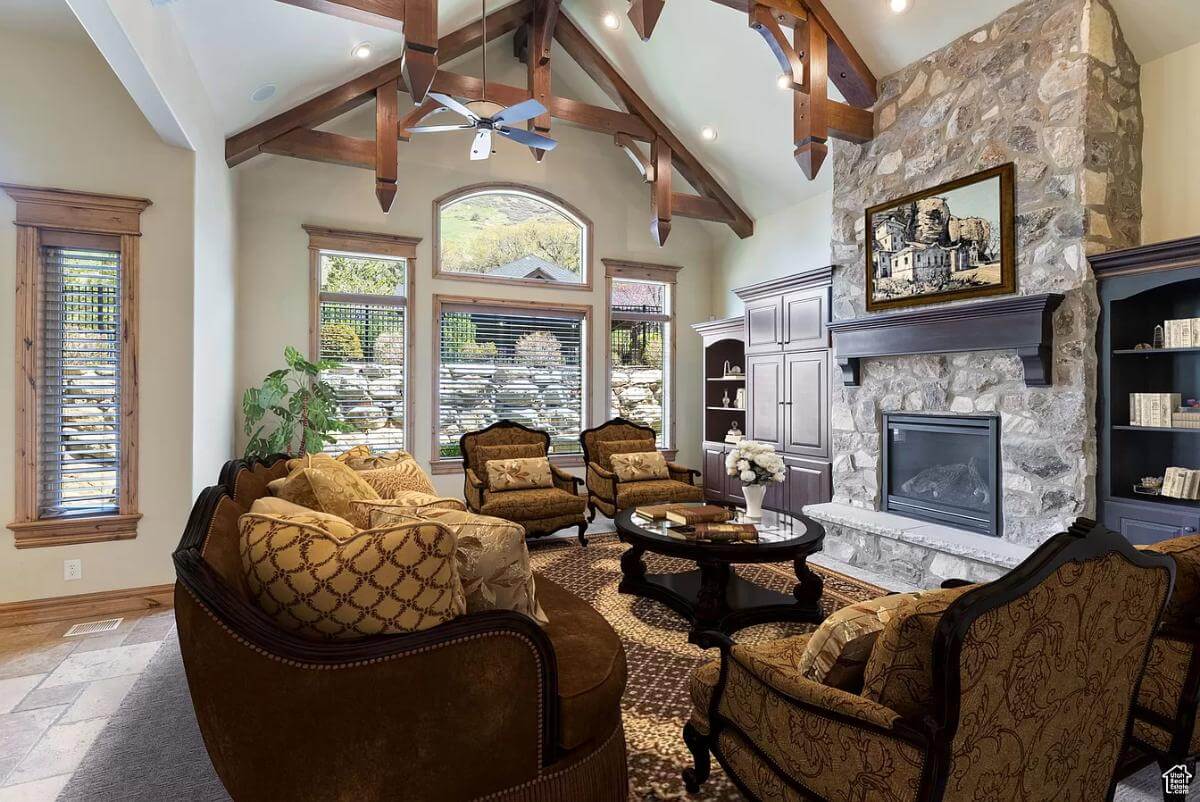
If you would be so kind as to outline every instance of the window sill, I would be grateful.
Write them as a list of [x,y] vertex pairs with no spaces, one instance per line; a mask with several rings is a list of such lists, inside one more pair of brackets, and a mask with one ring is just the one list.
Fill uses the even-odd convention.
[[109,541],[134,539],[137,534],[137,526],[142,514],[131,514],[88,517],[65,519],[50,519],[28,522],[13,522],[7,525],[14,533],[14,544],[17,549],[47,547]]
[[[430,461],[430,472],[434,475],[460,474],[464,472],[462,459],[443,459]],[[583,455],[559,455],[550,457],[552,464],[561,468],[584,467]]]

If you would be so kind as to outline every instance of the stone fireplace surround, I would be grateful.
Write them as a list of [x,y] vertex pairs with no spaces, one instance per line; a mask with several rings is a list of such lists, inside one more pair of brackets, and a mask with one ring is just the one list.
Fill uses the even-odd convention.
[[[858,359],[858,386],[835,386],[832,393],[833,501],[805,509],[827,528],[825,551],[835,559],[928,588],[947,578],[990,580],[1018,563],[1039,544],[1095,508],[1096,296],[1087,254],[1134,245],[1139,239],[1142,121],[1138,91],[1139,71],[1106,0],[1030,0],[880,82],[875,139],[861,146],[834,141],[833,240],[835,333],[840,322],[865,318],[865,208],[1012,160],[1016,164],[1017,294],[1059,293],[1064,297],[1053,314],[1048,387],[1026,384],[1026,365],[1014,350],[922,353]],[[1003,537],[996,538],[880,512],[881,411],[885,410],[1000,415]]]

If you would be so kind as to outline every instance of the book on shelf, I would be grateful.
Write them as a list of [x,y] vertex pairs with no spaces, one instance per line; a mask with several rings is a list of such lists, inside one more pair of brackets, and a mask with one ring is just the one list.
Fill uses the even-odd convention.
[[688,525],[695,525],[699,523],[716,523],[728,521],[733,517],[732,511],[724,507],[713,505],[705,505],[701,506],[690,506],[665,512],[666,519],[676,523]]
[[1173,423],[1173,416],[1180,407],[1182,396],[1178,393],[1130,393],[1130,425],[1146,427],[1171,427]]
[[1163,348],[1177,348],[1200,347],[1200,318],[1189,318],[1187,319],[1179,319],[1165,320],[1163,325],[1164,335]]
[[1188,500],[1200,500],[1200,470],[1177,467],[1168,467],[1165,472],[1161,491],[1161,495],[1167,497]]
[[[1172,426],[1175,428],[1196,429],[1200,429],[1200,414],[1198,414],[1199,408],[1198,411],[1178,411],[1172,414]],[[1198,408],[1189,408],[1189,410],[1194,409]]]
[[644,518],[651,520],[663,520],[667,518],[667,513],[671,511],[686,508],[687,505],[675,503],[640,506],[635,508],[635,513]]

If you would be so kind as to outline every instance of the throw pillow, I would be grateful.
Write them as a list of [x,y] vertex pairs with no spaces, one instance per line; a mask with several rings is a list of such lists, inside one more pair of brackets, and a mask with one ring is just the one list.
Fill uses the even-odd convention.
[[438,496],[416,491],[402,491],[395,496],[379,500],[366,500],[354,502],[354,506],[368,519],[372,526],[377,526],[374,516],[374,511],[381,510],[403,515],[422,515],[426,510],[439,509],[462,511],[466,509],[464,502],[455,498]]
[[331,513],[346,519],[357,526],[363,527],[367,524],[365,518],[356,517],[356,511],[351,503],[356,500],[376,499],[380,497],[373,487],[361,478],[360,474],[332,459],[314,462],[311,467],[303,467],[291,473],[280,490],[279,496],[286,500],[317,511]]
[[252,504],[248,512],[269,515],[287,515],[324,514],[275,496],[266,496],[256,499]]
[[611,458],[614,473],[621,482],[669,479],[669,474],[666,460],[662,452],[655,452],[614,453]]
[[549,460],[545,456],[537,458],[511,459],[501,460],[493,459],[486,463],[487,482],[490,491],[507,491],[540,488],[549,488],[554,485]]
[[401,450],[380,453],[374,452],[366,444],[353,447],[335,458],[350,468],[361,471],[394,466],[407,461],[414,461],[412,455],[405,451]]
[[392,498],[406,492],[418,492],[430,495],[437,495],[431,480],[414,459],[399,461],[387,467],[360,470],[358,475],[373,487],[381,498]]
[[540,443],[515,443],[513,444],[482,445],[475,447],[476,466],[479,473],[486,473],[486,463],[495,459],[503,460],[547,457],[546,448]]
[[287,481],[287,477],[285,476],[268,482],[267,487],[269,493],[273,496],[278,496]]
[[323,452],[317,452],[319,453],[307,454],[287,460],[286,467],[289,473],[295,472],[295,471],[305,467],[312,467],[320,463],[325,462],[334,461],[332,456]]
[[878,635],[897,613],[913,603],[917,594],[896,594],[881,597],[842,608],[830,614],[808,640],[799,661],[799,669],[808,679],[855,693],[861,690],[865,668]]
[[599,442],[596,447],[595,460],[605,471],[613,471],[612,460],[613,455],[621,453],[640,453],[657,451],[654,439],[646,438],[633,440],[612,440]]
[[[525,541],[525,530],[521,525],[499,518],[480,515],[458,510],[427,508],[420,516],[448,526],[455,533],[457,566],[462,583],[468,612],[496,609],[513,610],[529,616],[543,625],[549,622],[537,599],[535,584]],[[412,521],[409,516],[378,505],[372,511],[372,524],[381,527]]]
[[282,627],[306,638],[337,640],[418,631],[444,623],[465,613],[465,602],[457,569],[453,531],[434,521],[411,522],[392,527],[359,531],[345,538],[308,516],[269,516],[246,513],[239,520],[241,558],[251,596],[262,610]]

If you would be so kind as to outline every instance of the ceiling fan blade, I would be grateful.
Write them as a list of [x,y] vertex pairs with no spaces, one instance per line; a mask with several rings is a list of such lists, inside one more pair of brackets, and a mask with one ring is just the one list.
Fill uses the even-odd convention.
[[421,126],[408,129],[410,133],[418,133],[441,132],[464,130],[471,130],[475,128],[474,124],[466,123],[468,124],[454,125],[430,126]]
[[553,150],[557,145],[556,141],[547,137],[521,129],[500,128],[496,131],[501,135],[520,144],[546,151]]
[[546,113],[546,107],[535,99],[531,98],[504,109],[492,118],[494,122],[508,125],[523,122]]
[[483,129],[478,132],[473,142],[471,150],[471,160],[484,160],[489,158],[491,154],[492,144],[492,132],[488,129]]
[[450,96],[445,94],[433,92],[430,92],[426,95],[445,107],[473,121],[479,119],[478,115],[473,112],[469,108]]

